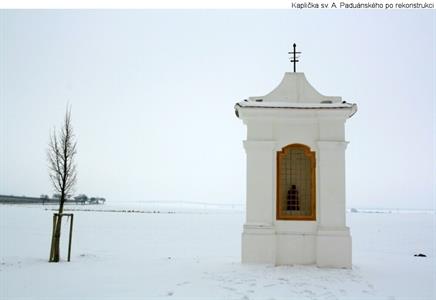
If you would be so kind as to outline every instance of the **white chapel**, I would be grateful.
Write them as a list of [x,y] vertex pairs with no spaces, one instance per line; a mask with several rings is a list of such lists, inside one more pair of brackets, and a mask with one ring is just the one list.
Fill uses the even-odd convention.
[[294,72],[287,72],[277,87],[266,95],[251,97],[234,105],[236,114],[247,127],[247,137],[243,144],[246,152],[247,162],[246,217],[242,235],[242,263],[264,263],[277,265],[290,264],[315,264],[322,267],[352,268],[352,244],[350,230],[346,225],[345,212],[345,151],[348,143],[345,139],[345,121],[356,113],[358,105],[344,101],[339,97],[322,95],[308,82],[304,73],[295,72],[295,43],[294,46]]

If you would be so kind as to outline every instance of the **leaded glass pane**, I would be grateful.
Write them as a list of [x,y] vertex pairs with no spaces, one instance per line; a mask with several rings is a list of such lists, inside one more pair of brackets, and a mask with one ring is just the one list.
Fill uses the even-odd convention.
[[291,219],[294,217],[309,217],[314,216],[312,211],[314,207],[312,201],[314,201],[314,195],[311,194],[314,192],[313,185],[314,171],[312,167],[312,161],[310,155],[310,151],[305,150],[306,146],[300,145],[302,146],[287,147],[281,152],[278,158],[278,189],[279,218],[287,218]]

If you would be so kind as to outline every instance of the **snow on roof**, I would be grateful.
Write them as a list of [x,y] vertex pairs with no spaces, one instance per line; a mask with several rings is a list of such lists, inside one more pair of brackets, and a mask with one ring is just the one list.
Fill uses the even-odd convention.
[[245,100],[235,104],[235,113],[238,118],[240,117],[239,110],[248,108],[251,109],[274,109],[303,110],[348,110],[347,117],[349,118],[353,116],[357,111],[357,105],[352,103],[348,103],[344,102],[340,103],[297,103],[275,102],[256,102]]
[[244,100],[235,104],[240,107],[265,108],[282,108],[305,109],[318,109],[347,108],[351,108],[354,104],[345,102],[339,103],[297,103],[273,101],[269,102]]

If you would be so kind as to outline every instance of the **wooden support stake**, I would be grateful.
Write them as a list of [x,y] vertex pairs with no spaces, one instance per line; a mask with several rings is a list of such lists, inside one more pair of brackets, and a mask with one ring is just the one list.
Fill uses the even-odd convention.
[[68,254],[68,261],[70,261],[71,250],[72,236],[73,220],[74,215],[72,213],[71,215],[70,226],[69,237]]

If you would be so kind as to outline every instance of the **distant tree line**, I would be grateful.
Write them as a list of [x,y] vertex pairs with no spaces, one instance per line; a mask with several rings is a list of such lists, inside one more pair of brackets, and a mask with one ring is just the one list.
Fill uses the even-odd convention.
[[[11,195],[0,195],[0,204],[8,204],[6,203],[13,204],[59,204],[60,200],[60,194],[55,194],[51,197],[45,194],[43,194],[38,197],[17,196]],[[83,194],[82,194],[72,198],[67,198],[66,201],[67,204],[104,204],[107,199],[100,197],[89,197]]]
[[[101,197],[89,197],[85,194],[80,194],[72,198],[68,198],[64,201],[67,203],[71,203],[73,202],[76,204],[104,204],[106,200],[105,198]],[[61,198],[61,194],[56,193],[54,194],[53,194],[51,199],[58,200],[58,202]],[[50,200],[49,196],[46,194],[42,194],[39,198],[45,200]]]

